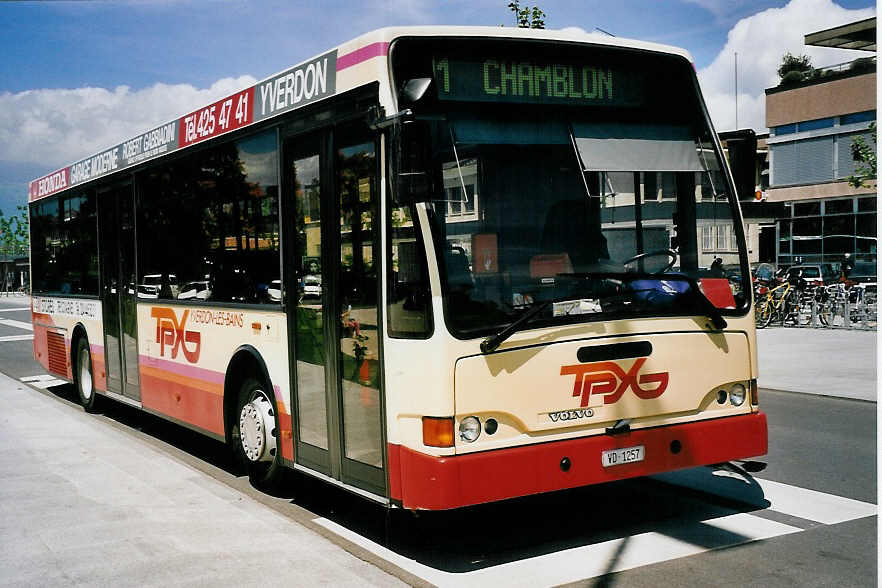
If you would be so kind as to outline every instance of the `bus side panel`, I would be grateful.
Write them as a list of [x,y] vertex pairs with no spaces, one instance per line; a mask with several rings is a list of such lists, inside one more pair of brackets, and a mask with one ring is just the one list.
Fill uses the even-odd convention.
[[283,458],[293,461],[292,422],[288,388],[286,321],[283,312],[234,308],[166,306],[158,304],[138,304],[139,369],[141,384],[141,402],[145,408],[188,424],[220,437],[225,436],[224,417],[224,387],[226,372],[235,353],[244,345],[254,348],[265,363],[278,406]]
[[39,296],[32,298],[32,321],[34,328],[34,357],[48,372],[69,380],[73,380],[73,369],[71,358],[74,331],[78,324],[85,329],[90,348],[94,386],[98,391],[106,391],[106,378],[104,365],[103,328],[101,303],[97,300]]

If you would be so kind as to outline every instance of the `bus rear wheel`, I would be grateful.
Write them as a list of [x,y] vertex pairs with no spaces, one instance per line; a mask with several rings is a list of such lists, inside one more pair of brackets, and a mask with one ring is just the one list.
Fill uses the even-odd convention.
[[279,444],[279,423],[277,410],[273,397],[266,391],[269,387],[254,378],[248,378],[241,387],[238,399],[238,407],[232,433],[235,455],[248,473],[250,481],[255,487],[268,492],[275,492],[281,489],[285,468],[281,460]]
[[98,405],[97,394],[95,390],[90,349],[87,338],[83,336],[77,339],[76,350],[75,349],[74,379],[80,403],[86,412],[92,413],[97,411]]

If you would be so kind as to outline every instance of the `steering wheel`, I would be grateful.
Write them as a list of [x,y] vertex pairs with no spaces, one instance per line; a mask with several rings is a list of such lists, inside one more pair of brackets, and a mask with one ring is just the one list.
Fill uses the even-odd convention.
[[670,270],[676,262],[677,258],[677,253],[670,249],[662,249],[654,251],[639,254],[630,258],[623,262],[624,267],[636,262],[641,261],[651,257],[666,256],[669,258],[669,262],[658,272],[649,272],[652,273],[664,273]]

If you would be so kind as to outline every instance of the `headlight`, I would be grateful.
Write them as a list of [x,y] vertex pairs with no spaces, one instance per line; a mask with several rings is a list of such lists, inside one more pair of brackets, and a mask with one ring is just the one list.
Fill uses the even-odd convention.
[[733,406],[739,406],[743,404],[745,400],[746,396],[746,390],[744,386],[739,383],[735,383],[730,390],[730,400]]
[[460,422],[459,427],[460,438],[465,441],[470,443],[476,441],[481,432],[481,424],[478,418],[473,416],[470,416],[465,418]]

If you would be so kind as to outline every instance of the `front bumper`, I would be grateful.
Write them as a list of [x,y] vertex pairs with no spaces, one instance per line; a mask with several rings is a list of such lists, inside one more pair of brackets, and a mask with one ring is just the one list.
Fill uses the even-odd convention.
[[[410,509],[443,510],[538,493],[564,489],[765,455],[768,447],[766,414],[758,413],[632,431],[612,436],[604,435],[446,457],[429,456],[400,445],[389,444],[390,497]],[[645,459],[640,462],[610,467],[602,467],[601,451],[645,445]],[[559,465],[566,456],[572,465],[564,472]],[[673,452],[675,441],[679,441],[679,452]]]

